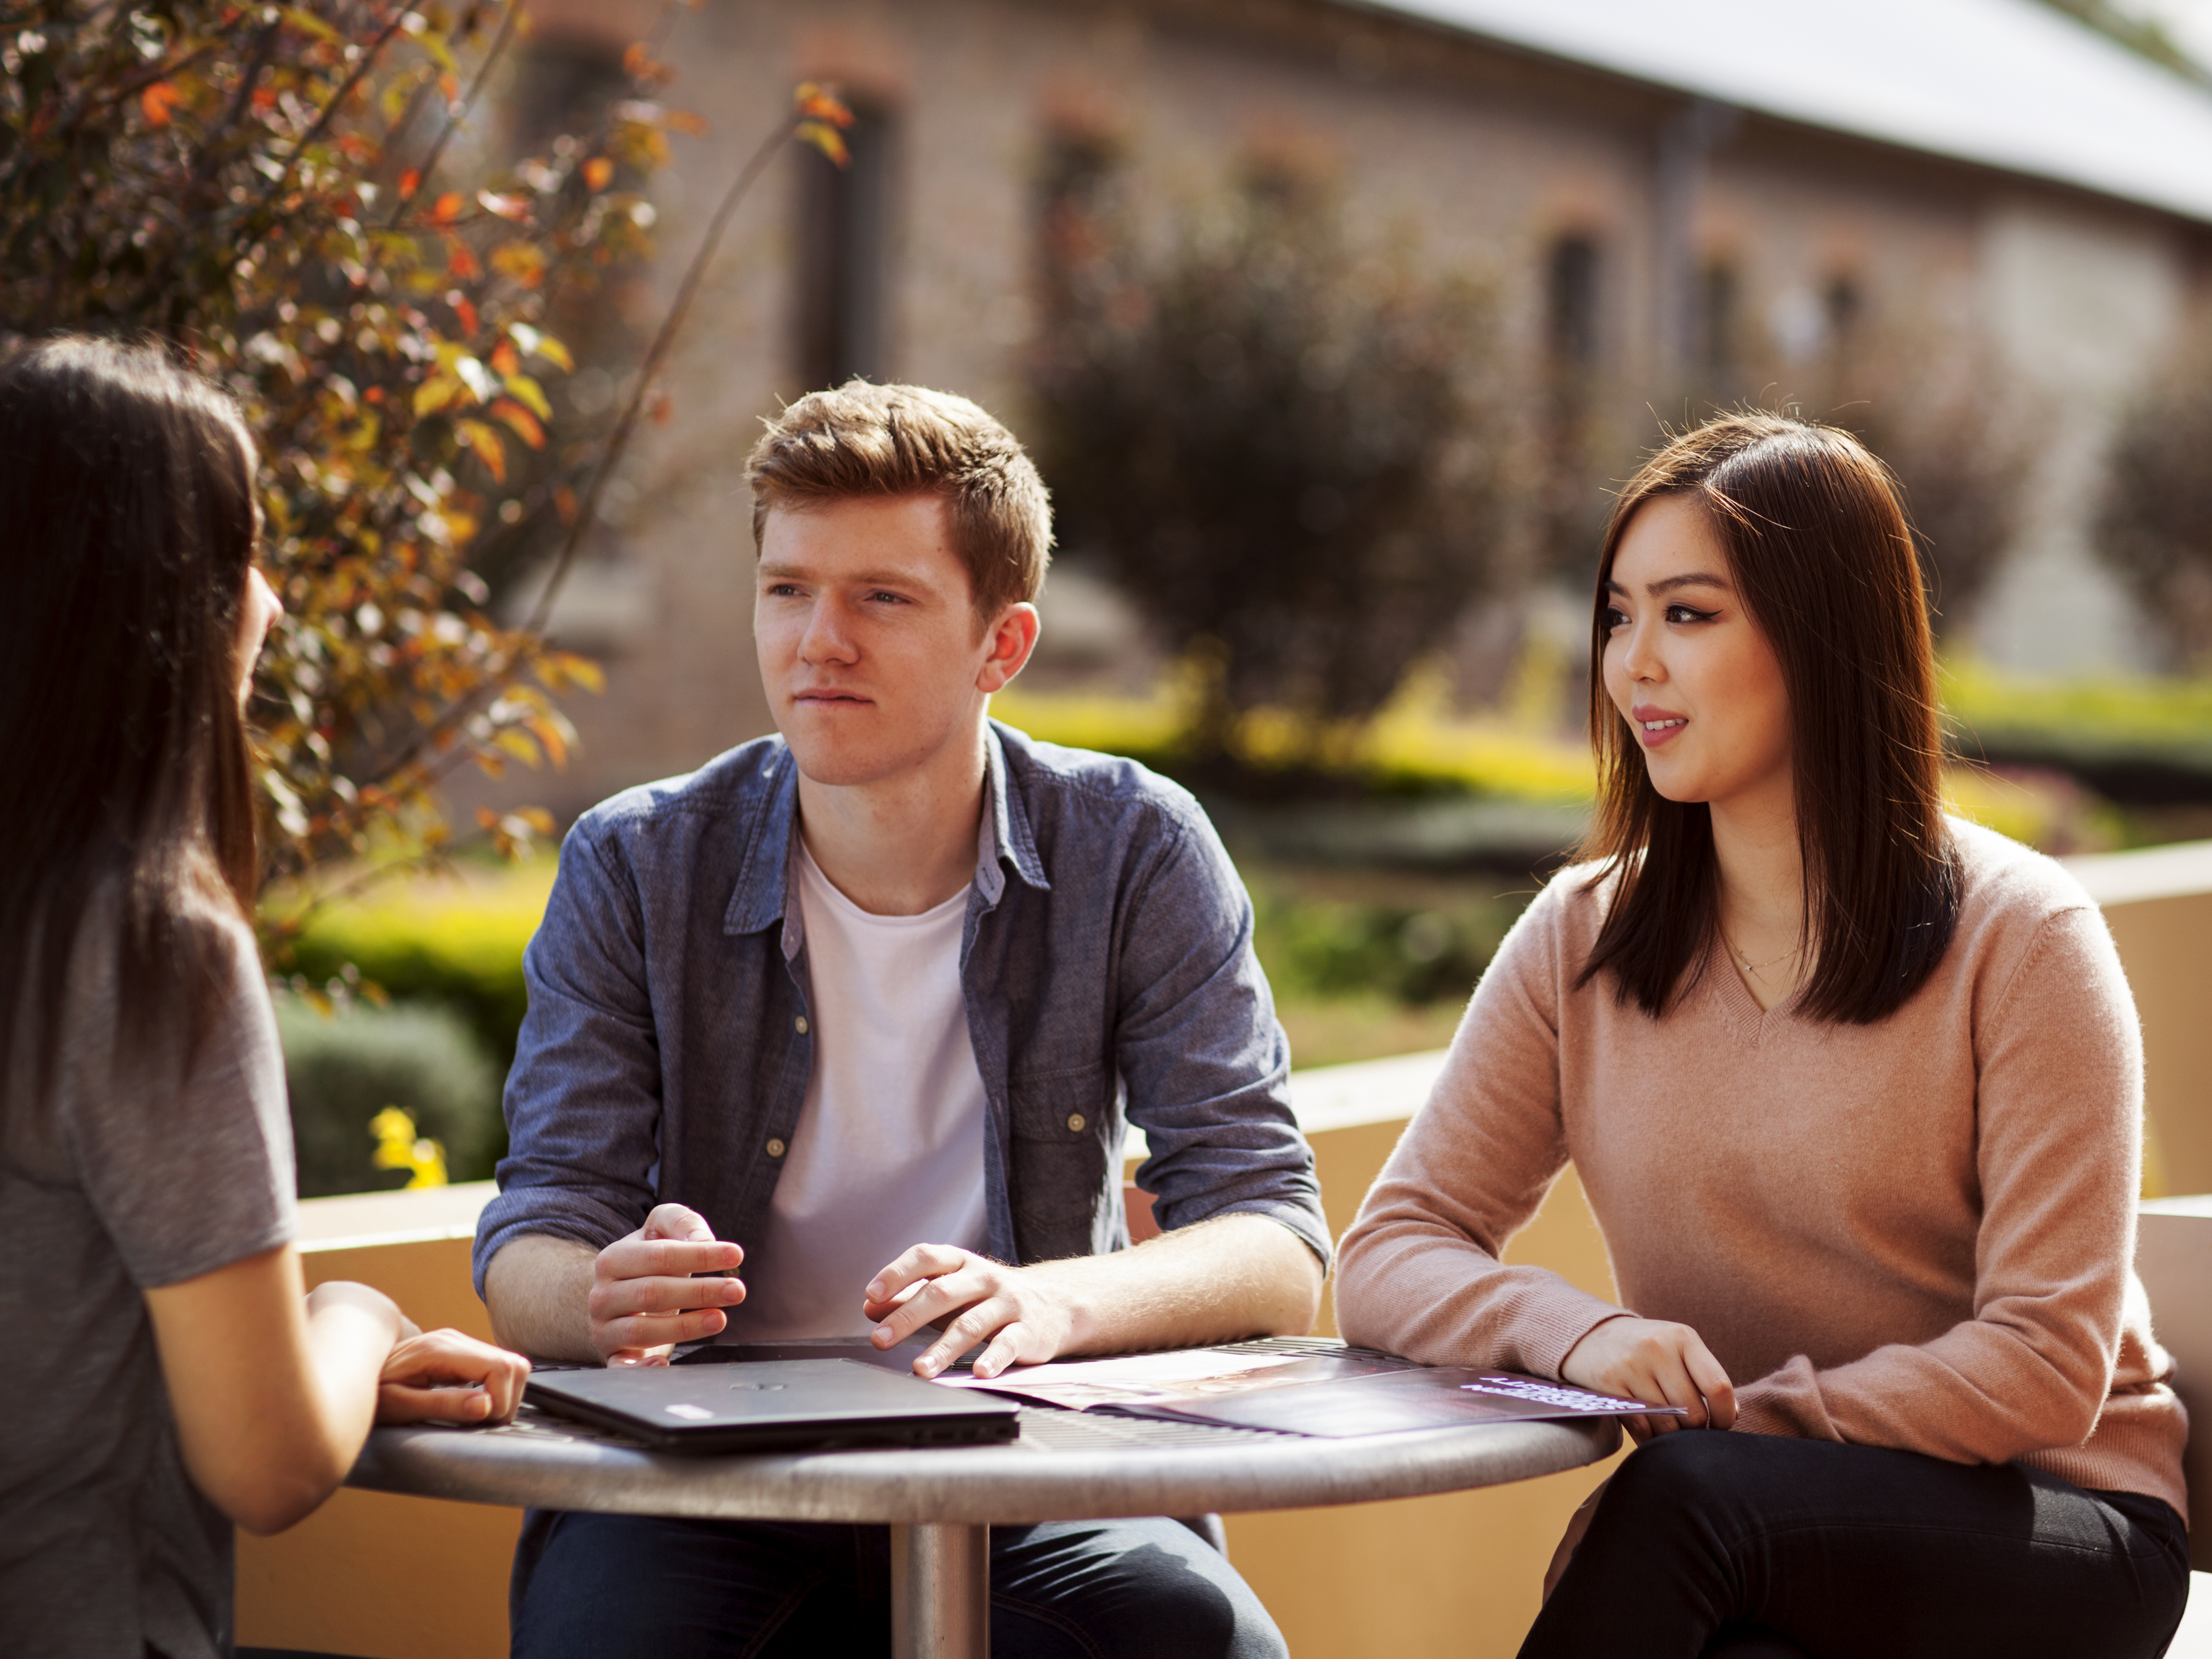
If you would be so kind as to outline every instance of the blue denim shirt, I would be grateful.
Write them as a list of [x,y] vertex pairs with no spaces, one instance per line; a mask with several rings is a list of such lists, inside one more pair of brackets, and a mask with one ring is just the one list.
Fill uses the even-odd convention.
[[[1240,1211],[1270,1216],[1330,1259],[1313,1159],[1287,1102],[1288,1047],[1251,945],[1253,909],[1225,852],[1194,799],[1133,762],[1042,744],[994,722],[988,736],[988,812],[964,919],[960,965],[966,1018],[989,1107],[985,1163],[989,1253],[1023,1263],[1126,1247],[1120,1155],[1126,1121],[1143,1129],[1150,1152],[1135,1176],[1165,1230]],[[481,1214],[473,1259],[478,1293],[492,1255],[518,1235],[547,1233],[600,1248],[639,1228],[656,1202],[678,1201],[702,1212],[720,1237],[743,1243],[759,1234],[799,1119],[813,1054],[805,942],[787,872],[797,807],[797,766],[781,738],[733,749],[691,775],[627,791],[584,815],[567,837],[545,918],[524,957],[530,1004],[504,1099],[512,1149],[496,1171],[501,1191]]]

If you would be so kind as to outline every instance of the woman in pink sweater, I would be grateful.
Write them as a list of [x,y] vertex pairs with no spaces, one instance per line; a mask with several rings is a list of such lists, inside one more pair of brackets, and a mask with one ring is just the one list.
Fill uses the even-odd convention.
[[[1607,1484],[1522,1651],[1524,1656],[2160,1655],[2179,1621],[2189,1583],[2180,1455],[2187,1426],[2131,1271],[2141,1137],[2141,1044],[2129,989],[2095,905],[2055,863],[1941,811],[1932,652],[1913,542],[1886,471],[1846,434],[1771,415],[1718,419],[1667,446],[1621,496],[1600,568],[1590,716],[1602,783],[1590,863],[1559,874],[1528,908],[1476,991],[1437,1088],[1402,1139],[1343,1243],[1337,1307],[1346,1337],[1432,1362],[1510,1368],[1688,1410],[1635,1423],[1642,1443]],[[1499,1257],[1571,1159],[1604,1232],[1624,1306]]]

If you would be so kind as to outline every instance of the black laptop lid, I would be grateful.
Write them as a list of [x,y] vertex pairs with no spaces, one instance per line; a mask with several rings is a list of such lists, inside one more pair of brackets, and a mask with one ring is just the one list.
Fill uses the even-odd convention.
[[857,1444],[949,1444],[1012,1439],[1018,1431],[1018,1407],[846,1358],[805,1358],[745,1364],[599,1369],[537,1373],[529,1381],[526,1397],[548,1412],[585,1420],[670,1450],[755,1450]]

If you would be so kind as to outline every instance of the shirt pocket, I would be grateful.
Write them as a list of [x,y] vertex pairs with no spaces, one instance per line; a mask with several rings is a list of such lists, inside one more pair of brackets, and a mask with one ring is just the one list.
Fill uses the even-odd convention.
[[1112,1077],[1104,1065],[1066,1071],[1008,1079],[1010,1129],[1009,1195],[1019,1258],[1025,1261],[1091,1254],[1111,1245],[1097,1237],[1102,1221],[1110,1224],[1118,1174],[1108,1141],[1119,1136]]

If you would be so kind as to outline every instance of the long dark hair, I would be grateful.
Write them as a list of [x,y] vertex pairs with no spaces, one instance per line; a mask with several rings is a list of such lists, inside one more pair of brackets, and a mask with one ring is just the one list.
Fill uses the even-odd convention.
[[1891,473],[1849,433],[1772,413],[1725,415],[1673,440],[1646,464],[1620,496],[1607,531],[1595,590],[1589,723],[1600,777],[1596,817],[1583,849],[1618,885],[1578,984],[1610,970],[1619,996],[1659,1017],[1692,984],[1717,929],[1718,875],[1707,805],[1668,801],[1652,785],[1638,744],[1602,683],[1608,584],[1620,541],[1637,511],[1657,495],[1686,495],[1701,507],[1748,612],[1778,657],[1790,705],[1796,817],[1804,875],[1804,937],[1816,955],[1799,1006],[1815,1019],[1871,1024],[1899,1008],[1931,975],[1954,935],[1960,898],[1956,855],[1941,811],[1940,739],[1929,624],[1914,542]]
[[41,1089],[57,1055],[69,963],[97,897],[113,884],[120,937],[114,940],[123,1030],[154,1048],[195,1038],[209,1010],[215,963],[205,917],[248,911],[257,873],[247,744],[237,697],[237,634],[257,530],[247,438],[237,406],[158,346],[69,336],[35,344],[0,364],[0,1083],[27,1060]]

